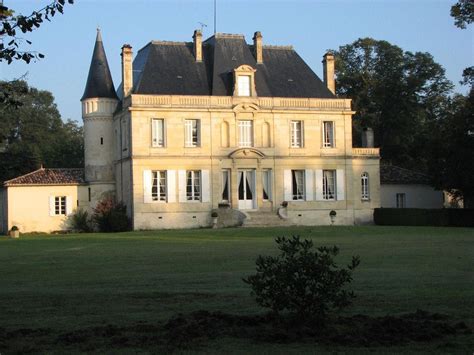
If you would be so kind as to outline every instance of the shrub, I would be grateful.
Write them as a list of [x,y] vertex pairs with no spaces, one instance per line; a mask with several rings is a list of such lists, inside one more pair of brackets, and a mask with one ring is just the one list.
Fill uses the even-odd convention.
[[18,231],[19,229],[15,224],[13,227],[12,225],[11,231]]
[[70,219],[71,225],[73,230],[81,232],[92,232],[93,230],[93,225],[91,217],[87,211],[82,209],[78,209],[71,215]]
[[313,242],[309,240],[301,240],[298,235],[291,238],[277,237],[276,242],[281,253],[277,257],[259,255],[256,261],[257,273],[242,280],[252,286],[252,294],[256,296],[256,300],[259,305],[271,309],[276,315],[280,316],[284,313],[288,313],[304,321],[316,322],[323,325],[331,311],[337,310],[349,305],[355,296],[353,292],[344,289],[344,285],[352,281],[352,272],[360,263],[359,257],[353,257],[351,264],[347,266],[347,269],[338,267],[333,259],[340,250],[335,246],[331,248],[320,247],[313,251]]
[[126,206],[121,203],[116,203],[112,197],[107,197],[98,202],[98,203],[94,210],[93,220],[97,226],[98,230],[101,232],[120,232],[130,230],[131,224],[129,219],[126,213]]
[[454,209],[450,208],[446,209],[429,209],[407,208],[378,208],[374,210],[374,222],[378,225],[393,225],[416,226],[455,226],[474,227],[474,209]]

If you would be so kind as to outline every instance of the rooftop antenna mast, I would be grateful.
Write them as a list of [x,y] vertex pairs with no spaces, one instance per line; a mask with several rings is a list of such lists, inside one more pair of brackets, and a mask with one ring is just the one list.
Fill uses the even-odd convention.
[[202,22],[198,22],[201,27],[201,31],[203,34],[204,28],[204,27],[208,27],[207,24],[206,24]]
[[214,36],[216,33],[216,26],[217,10],[217,0],[214,0]]

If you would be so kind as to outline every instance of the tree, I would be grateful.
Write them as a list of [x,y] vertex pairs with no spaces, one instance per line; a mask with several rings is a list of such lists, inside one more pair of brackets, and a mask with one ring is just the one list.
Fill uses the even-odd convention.
[[464,30],[467,26],[467,24],[471,24],[474,20],[474,2],[471,0],[460,0],[451,7],[451,13],[450,11],[451,16],[455,19],[455,25]]
[[0,101],[0,116],[2,120],[0,127],[0,171],[0,182],[37,169],[41,164],[51,167],[83,167],[83,129],[73,121],[63,122],[55,104],[53,95],[49,92],[29,87],[25,81],[14,81],[12,82],[0,82],[0,93],[6,86],[10,91],[10,97],[20,105],[16,106]]
[[[27,33],[39,28],[44,21],[48,21],[58,13],[63,13],[66,0],[55,0],[39,10],[32,12],[29,16],[19,15],[15,15],[15,11],[3,5],[3,0],[0,4],[0,62],[5,61],[9,64],[16,60],[21,60],[29,64],[31,60],[43,58],[43,54],[33,51],[28,51],[21,48],[24,43],[31,44],[31,41],[18,37],[18,32]],[[73,4],[74,0],[68,0],[68,4]]]
[[351,98],[356,112],[354,121],[353,138],[356,145],[360,144],[360,137],[363,128],[371,127],[374,131],[375,144],[381,148],[381,158],[406,167],[426,170],[425,152],[430,149],[425,138],[430,134],[428,122],[437,120],[442,114],[442,109],[453,86],[446,78],[444,69],[433,58],[429,53],[407,52],[389,42],[370,38],[363,38],[335,50],[337,78],[337,94]]
[[302,321],[316,322],[323,326],[331,311],[339,309],[349,305],[354,297],[353,291],[348,291],[343,287],[352,280],[352,272],[360,263],[359,257],[353,257],[351,264],[347,266],[347,269],[338,267],[333,259],[340,250],[335,246],[331,248],[320,247],[313,251],[313,242],[309,240],[301,240],[298,235],[291,238],[279,237],[276,242],[281,253],[277,256],[259,256],[256,261],[257,273],[242,280],[251,286],[257,302],[261,306],[269,308],[276,314],[281,316],[283,312],[288,312]]

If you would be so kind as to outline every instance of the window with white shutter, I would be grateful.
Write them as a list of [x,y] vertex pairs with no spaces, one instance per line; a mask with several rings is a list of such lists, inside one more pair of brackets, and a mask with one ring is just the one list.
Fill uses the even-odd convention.
[[165,145],[165,141],[164,136],[165,138],[164,129],[164,120],[162,119],[152,119],[152,146],[155,147],[164,147]]
[[323,147],[334,147],[334,125],[333,121],[324,121],[323,124]]
[[291,145],[292,148],[300,148],[303,146],[303,142],[302,137],[303,136],[302,129],[302,121],[291,121],[290,125]]
[[188,119],[186,120],[185,121],[185,147],[198,147],[200,144],[200,120],[196,119]]
[[252,121],[250,120],[241,120],[238,122],[239,132],[239,146],[242,147],[252,147],[253,145],[253,128]]

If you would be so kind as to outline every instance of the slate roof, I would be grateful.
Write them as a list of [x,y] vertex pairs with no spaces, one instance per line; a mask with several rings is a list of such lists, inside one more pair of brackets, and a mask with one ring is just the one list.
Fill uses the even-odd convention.
[[258,96],[269,97],[335,98],[323,82],[302,59],[292,47],[263,46],[263,63],[257,64],[253,52],[253,46],[246,43],[244,36],[240,35],[217,34],[203,42],[203,62],[196,62],[193,53],[193,43],[177,42],[152,41],[138,52],[133,64],[134,87],[133,93],[138,94],[161,95],[202,95],[231,96],[233,92],[233,70],[243,64],[249,65],[256,69],[256,88]]
[[29,185],[73,185],[85,183],[84,174],[84,169],[74,168],[41,168],[35,171],[4,182],[4,186]]
[[91,62],[87,81],[83,96],[82,95],[81,101],[89,98],[112,98],[117,99],[117,97],[111,75],[101,36],[100,30],[98,28],[97,33],[96,41]]
[[391,165],[380,164],[380,184],[423,184],[430,185],[431,183],[431,177],[422,173]]

